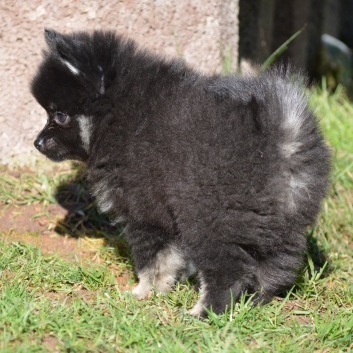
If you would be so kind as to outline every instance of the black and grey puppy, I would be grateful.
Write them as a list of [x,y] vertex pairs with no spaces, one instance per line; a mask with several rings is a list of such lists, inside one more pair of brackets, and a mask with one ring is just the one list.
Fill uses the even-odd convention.
[[55,162],[73,158],[86,164],[87,181],[101,211],[109,213],[126,221],[126,237],[131,247],[140,284],[132,291],[137,298],[147,297],[153,287],[162,292],[170,291],[176,281],[184,278],[197,270],[201,285],[201,297],[190,313],[196,316],[206,316],[206,308],[220,314],[233,299],[238,299],[244,291],[254,295],[255,302],[267,303],[276,293],[292,285],[301,266],[306,248],[305,227],[314,223],[328,184],[329,153],[303,91],[302,79],[277,69],[254,77],[203,75],[190,68],[182,60],[167,60],[136,47],[135,43],[111,32],[75,33],[64,35],[46,29],[45,38],[49,48],[32,82],[32,93],[48,114],[48,122],[35,141],[36,148]]

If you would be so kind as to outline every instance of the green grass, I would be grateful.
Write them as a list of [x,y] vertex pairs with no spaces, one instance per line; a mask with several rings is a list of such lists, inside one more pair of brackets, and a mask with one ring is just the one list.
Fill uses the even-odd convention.
[[316,227],[308,231],[309,242],[308,265],[296,285],[285,298],[277,298],[265,307],[252,307],[244,298],[227,312],[218,316],[211,313],[209,319],[201,321],[184,314],[198,300],[193,281],[178,285],[175,291],[167,295],[159,295],[143,301],[134,301],[129,291],[122,290],[116,280],[120,273],[129,273],[130,286],[134,281],[131,258],[120,236],[121,226],[111,227],[106,217],[98,214],[84,187],[80,176],[76,176],[77,168],[71,169],[67,163],[53,171],[49,169],[17,173],[2,169],[0,175],[0,203],[21,207],[25,204],[40,204],[45,212],[49,204],[69,198],[85,215],[57,223],[59,233],[90,240],[104,239],[96,250],[101,264],[79,258],[74,261],[65,260],[56,255],[46,255],[32,245],[10,241],[10,236],[0,231],[0,290],[0,352],[215,352],[353,352],[353,129],[353,105],[348,102],[340,88],[330,96],[324,88],[316,88],[311,103],[320,118],[322,129],[331,147],[333,154],[332,185]]

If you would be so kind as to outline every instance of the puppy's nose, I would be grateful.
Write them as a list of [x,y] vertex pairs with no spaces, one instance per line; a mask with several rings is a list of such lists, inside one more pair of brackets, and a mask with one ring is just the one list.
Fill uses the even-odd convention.
[[40,151],[42,148],[44,144],[44,142],[43,138],[37,138],[34,142],[35,147]]

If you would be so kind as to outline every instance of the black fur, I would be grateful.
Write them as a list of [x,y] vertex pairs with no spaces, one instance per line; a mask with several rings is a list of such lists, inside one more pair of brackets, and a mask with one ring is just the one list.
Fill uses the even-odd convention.
[[[314,223],[328,183],[329,153],[303,91],[302,78],[279,69],[270,71],[255,77],[203,75],[191,69],[182,60],[167,60],[137,48],[134,42],[109,32],[77,33],[62,35],[53,31],[45,31],[49,49],[31,85],[33,95],[48,112],[48,123],[36,140],[36,147],[53,160],[76,159],[86,162],[87,180],[101,210],[123,218],[127,222],[126,235],[131,246],[137,272],[140,278],[140,292],[135,294],[139,297],[145,296],[150,287],[141,282],[153,282],[159,290],[170,289],[172,280],[182,273],[188,276],[190,264],[198,271],[201,281],[201,298],[191,314],[205,316],[204,306],[220,313],[244,292],[255,293],[254,301],[265,303],[275,294],[292,285],[301,266],[306,248],[305,227]],[[58,111],[72,118],[68,125],[60,126],[54,121]]]

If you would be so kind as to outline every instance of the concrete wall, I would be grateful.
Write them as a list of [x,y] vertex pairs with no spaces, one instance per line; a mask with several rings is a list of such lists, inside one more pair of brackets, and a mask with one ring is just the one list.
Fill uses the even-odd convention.
[[29,153],[37,154],[32,146],[32,142],[46,120],[45,114],[29,93],[29,83],[41,58],[41,52],[44,47],[43,31],[45,27],[68,33],[74,30],[111,29],[134,38],[142,45],[162,54],[174,56],[181,56],[192,65],[204,72],[222,71],[222,53],[231,54],[233,70],[237,66],[238,38],[238,12],[237,1],[227,0],[126,0],[122,1],[34,0],[28,1],[0,0],[0,6],[0,163],[6,163],[14,157],[26,161]]

